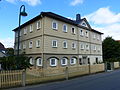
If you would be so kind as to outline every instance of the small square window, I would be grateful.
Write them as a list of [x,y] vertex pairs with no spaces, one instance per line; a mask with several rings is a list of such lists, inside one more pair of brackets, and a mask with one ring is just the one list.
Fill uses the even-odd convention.
[[67,58],[62,58],[61,61],[61,65],[67,65]]
[[55,58],[51,58],[50,61],[50,66],[57,66],[57,59]]
[[76,58],[72,58],[71,57],[70,62],[71,65],[76,64]]

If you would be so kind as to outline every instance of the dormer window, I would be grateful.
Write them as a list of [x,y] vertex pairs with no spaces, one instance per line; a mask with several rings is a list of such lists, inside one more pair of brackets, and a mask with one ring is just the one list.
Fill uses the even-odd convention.
[[86,27],[86,23],[81,23],[83,24],[81,25]]

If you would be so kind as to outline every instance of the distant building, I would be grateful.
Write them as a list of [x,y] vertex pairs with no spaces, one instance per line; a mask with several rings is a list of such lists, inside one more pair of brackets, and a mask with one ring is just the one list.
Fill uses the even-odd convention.
[[6,56],[6,50],[3,44],[1,42],[0,45],[0,57],[2,57]]
[[[90,61],[90,64],[97,64],[103,61],[102,56],[102,42],[101,35],[104,34],[100,32],[91,28],[91,27],[85,17],[81,19],[80,14],[77,14],[76,16],[76,20],[72,20],[54,13],[50,12],[42,12],[41,14],[37,16],[25,23],[21,25],[20,36],[20,47],[19,47],[21,55],[23,53],[24,53],[29,57],[30,63],[34,65],[36,67],[40,67],[51,68],[68,66],[69,67],[80,65],[87,65]],[[18,34],[18,27],[12,31],[16,32],[15,33],[15,54],[17,54]]]

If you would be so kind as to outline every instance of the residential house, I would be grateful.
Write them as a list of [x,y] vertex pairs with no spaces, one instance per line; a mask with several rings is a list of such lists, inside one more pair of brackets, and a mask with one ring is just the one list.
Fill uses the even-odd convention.
[[[41,68],[66,67],[66,66],[70,67],[74,66],[81,65],[93,64],[98,63],[103,61],[102,56],[102,42],[101,35],[104,34],[92,28],[86,19],[87,18],[81,18],[80,14],[77,14],[76,16],[76,20],[72,20],[57,14],[50,12],[41,12],[40,15],[37,16],[25,23],[21,25],[20,36],[20,45],[19,49],[21,54],[24,53],[29,57],[30,63],[36,67]],[[15,33],[15,44],[14,46],[15,50],[15,54],[17,54],[18,34],[18,27],[13,30]]]
[[6,56],[6,50],[3,44],[1,42],[0,45],[0,57],[2,57]]

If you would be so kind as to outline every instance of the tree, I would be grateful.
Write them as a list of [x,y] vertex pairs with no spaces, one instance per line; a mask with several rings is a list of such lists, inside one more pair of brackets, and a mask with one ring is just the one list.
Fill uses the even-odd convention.
[[6,54],[9,56],[13,56],[14,54],[14,49],[12,48],[6,48]]
[[14,56],[2,57],[1,56],[0,61],[2,68],[2,69],[7,70],[18,70],[30,68],[32,66],[29,62],[28,57],[24,56],[25,55],[21,55],[19,56]]
[[113,37],[106,37],[103,42],[102,44],[103,46],[103,60],[106,61],[114,62],[115,61],[119,61],[120,59],[120,43],[116,41],[113,39],[111,38]]

